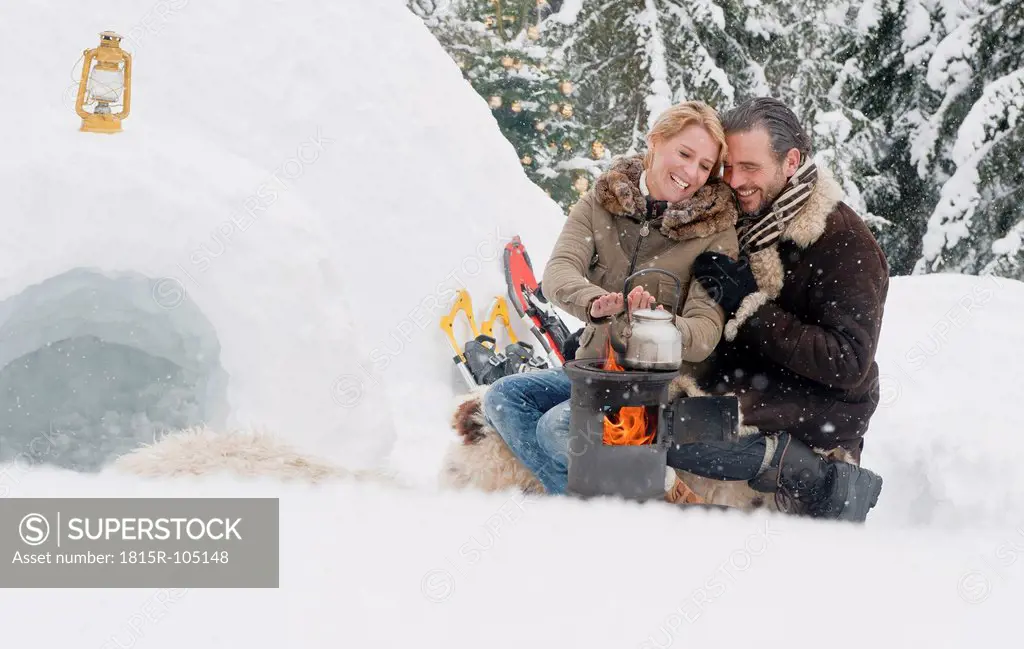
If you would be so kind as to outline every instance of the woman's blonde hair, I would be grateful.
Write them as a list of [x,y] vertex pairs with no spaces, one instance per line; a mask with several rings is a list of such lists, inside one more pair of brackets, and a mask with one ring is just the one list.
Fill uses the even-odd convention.
[[719,156],[710,175],[711,178],[719,178],[727,151],[727,146],[723,126],[717,111],[704,102],[698,101],[687,101],[673,106],[661,113],[647,135],[648,149],[644,157],[644,168],[649,169],[653,161],[653,144],[671,138],[692,124],[697,124],[706,130],[720,147]]

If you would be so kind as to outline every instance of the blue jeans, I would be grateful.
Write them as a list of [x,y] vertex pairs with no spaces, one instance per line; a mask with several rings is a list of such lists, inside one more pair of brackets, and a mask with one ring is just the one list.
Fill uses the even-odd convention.
[[493,383],[485,394],[483,406],[485,416],[517,457],[536,476],[549,494],[565,494],[568,476],[571,382],[560,367],[505,376]]

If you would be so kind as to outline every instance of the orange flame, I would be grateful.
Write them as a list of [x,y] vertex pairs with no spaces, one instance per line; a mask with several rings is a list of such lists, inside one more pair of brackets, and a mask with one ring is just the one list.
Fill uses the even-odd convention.
[[[603,442],[607,445],[643,445],[652,443],[655,436],[655,431],[649,431],[647,412],[645,406],[626,406],[621,408],[614,420],[605,415],[603,426]],[[614,351],[609,342],[606,346],[606,355],[604,367],[605,371],[625,371],[616,361]]]

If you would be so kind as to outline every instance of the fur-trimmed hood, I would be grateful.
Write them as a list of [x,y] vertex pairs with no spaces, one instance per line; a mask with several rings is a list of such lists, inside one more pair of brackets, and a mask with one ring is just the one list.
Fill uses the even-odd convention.
[[[729,187],[722,181],[711,181],[697,191],[693,197],[685,201],[674,203],[669,203],[658,224],[661,233],[670,239],[680,241],[707,237],[735,226],[738,216],[734,195]],[[595,196],[602,207],[614,216],[626,218],[639,222],[645,219],[647,211],[647,200],[640,188],[640,178],[644,170],[642,156],[631,156],[618,159],[595,183]]]
[[[825,230],[828,217],[843,198],[843,191],[827,167],[819,167],[817,181],[804,207],[787,225],[777,241],[791,241],[802,249],[810,248],[821,237]],[[732,320],[726,323],[724,336],[727,341],[734,340],[741,325],[764,304],[777,298],[782,289],[785,274],[776,243],[749,256],[749,263],[759,290],[745,297]]]

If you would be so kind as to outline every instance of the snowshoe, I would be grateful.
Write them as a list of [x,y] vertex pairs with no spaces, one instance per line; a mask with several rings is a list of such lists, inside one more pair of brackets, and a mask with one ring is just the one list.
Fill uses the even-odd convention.
[[[441,318],[440,326],[445,333],[454,352],[453,360],[468,388],[490,384],[507,374],[547,368],[547,361],[535,357],[531,347],[517,339],[510,323],[506,301],[502,297],[498,297],[486,321],[478,329],[473,313],[472,299],[466,289],[460,289],[450,312]],[[454,323],[460,312],[465,314],[472,336],[464,345],[459,345],[454,332]],[[499,321],[504,325],[511,341],[504,352],[497,351],[497,340],[493,334],[494,324]]]
[[496,337],[494,333],[494,326],[497,321],[503,324],[510,341],[504,352],[506,359],[505,375],[538,369],[546,369],[549,365],[545,359],[536,357],[532,347],[522,341],[519,341],[512,328],[508,310],[507,300],[502,297],[497,297],[487,320],[482,323],[481,328],[482,334],[491,337],[496,346]]
[[456,339],[454,332],[454,322],[460,312],[464,312],[474,339],[481,346],[473,348],[474,356],[474,364],[478,369],[486,363],[481,363],[481,356],[493,351],[479,343],[476,339],[480,334],[473,315],[472,302],[468,292],[461,288],[456,294],[456,298],[451,311],[440,319],[440,328],[444,331],[455,354],[452,359],[469,388],[474,388],[481,384],[470,368],[467,355],[463,347]]
[[505,247],[503,261],[509,298],[521,318],[541,344],[552,367],[561,366],[565,361],[565,347],[572,335],[553,307],[544,296],[534,274],[528,254],[519,236],[515,236]]

